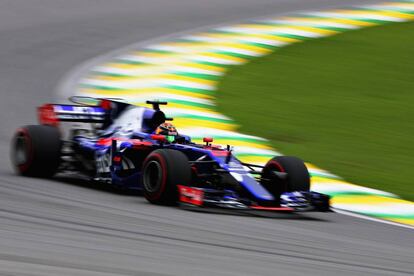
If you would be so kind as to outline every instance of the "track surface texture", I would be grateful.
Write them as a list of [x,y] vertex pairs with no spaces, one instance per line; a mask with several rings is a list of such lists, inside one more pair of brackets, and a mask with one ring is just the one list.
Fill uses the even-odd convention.
[[412,230],[332,213],[308,215],[304,217],[271,219],[267,218],[203,213],[150,205],[141,196],[124,194],[74,181],[44,180],[18,177],[13,174],[8,161],[9,142],[14,129],[22,124],[35,123],[35,106],[53,98],[55,88],[65,73],[84,61],[127,44],[197,27],[253,17],[306,9],[315,9],[369,1],[273,0],[197,0],[153,1],[121,0],[116,1],[54,0],[1,0],[0,5],[0,113],[2,118],[0,133],[0,171],[0,275],[254,275],[409,275],[413,270],[414,250],[412,244],[414,234]]

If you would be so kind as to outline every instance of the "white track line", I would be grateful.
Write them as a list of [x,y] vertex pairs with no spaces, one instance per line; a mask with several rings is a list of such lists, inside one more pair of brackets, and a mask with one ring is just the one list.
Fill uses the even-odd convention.
[[333,211],[337,213],[345,215],[373,221],[391,225],[396,226],[407,228],[413,230],[414,230],[414,227],[409,225],[402,224],[390,221],[384,220],[381,219],[368,216],[347,211],[339,209],[333,208],[332,209]]

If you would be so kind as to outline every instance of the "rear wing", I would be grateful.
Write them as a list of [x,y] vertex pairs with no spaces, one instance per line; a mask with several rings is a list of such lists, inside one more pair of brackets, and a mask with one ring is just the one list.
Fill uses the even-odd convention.
[[[103,129],[111,125],[115,119],[122,115],[131,106],[135,106],[128,103],[120,101],[119,99],[98,99],[87,97],[71,97],[70,100],[77,104],[73,105],[67,104],[52,104],[48,103],[38,107],[38,119],[40,124],[58,127],[61,122],[96,124],[92,126],[95,129]],[[159,125],[167,120],[172,120],[172,118],[166,118],[165,114],[159,109],[159,105],[163,105],[167,104],[166,102],[152,101],[146,102],[153,105],[153,110],[145,107],[139,107],[146,109],[143,113],[143,122],[141,127],[149,131],[153,131]]]
[[58,126],[60,122],[68,122],[91,123],[104,123],[107,119],[108,110],[102,107],[86,106],[73,105],[53,104],[45,104],[37,108],[38,114],[38,119],[41,124],[46,125]]

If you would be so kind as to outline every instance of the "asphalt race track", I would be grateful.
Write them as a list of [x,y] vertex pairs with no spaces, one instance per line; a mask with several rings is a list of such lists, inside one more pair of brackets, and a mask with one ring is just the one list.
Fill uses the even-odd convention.
[[9,163],[9,144],[11,135],[17,126],[35,122],[35,106],[55,98],[55,89],[65,74],[80,63],[125,45],[197,27],[248,18],[305,9],[313,9],[370,1],[310,0],[154,0],[150,1],[134,0],[0,0],[0,112],[1,116],[0,145],[0,269],[0,275],[168,275],[409,275],[414,271],[413,230],[333,213],[315,214],[299,217],[268,218],[204,213],[151,205],[138,195],[124,194],[78,181],[33,179],[14,176]]

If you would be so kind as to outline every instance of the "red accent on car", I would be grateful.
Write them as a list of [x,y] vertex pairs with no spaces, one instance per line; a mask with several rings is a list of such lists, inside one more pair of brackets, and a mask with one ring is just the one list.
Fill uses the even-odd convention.
[[153,145],[154,144],[148,141],[143,141],[139,139],[131,139],[119,137],[115,138],[100,138],[96,143],[97,145],[104,146],[109,146],[112,144],[112,140],[114,140],[124,142],[130,142],[133,146],[135,148],[139,148]]
[[132,143],[134,149],[139,149],[146,148],[153,145],[153,143],[149,141],[143,141],[136,139],[132,139],[128,141],[131,143]]
[[268,165],[275,167],[277,169],[278,169],[279,172],[285,172],[285,170],[280,163],[274,160],[272,160],[268,162]]
[[101,108],[103,108],[105,110],[110,110],[111,108],[111,101],[106,99],[102,99],[100,104]]
[[110,146],[112,142],[112,140],[117,140],[119,139],[109,138],[99,138],[101,139],[97,140],[96,144],[102,146]]
[[179,193],[179,201],[185,203],[187,203],[198,206],[203,206],[204,192],[202,189],[194,188],[186,186],[181,185],[177,185]]
[[203,142],[208,143],[209,143],[213,142],[213,138],[211,137],[204,137],[203,140]]
[[223,157],[228,155],[228,152],[224,150],[211,150],[212,154],[215,156]]
[[293,212],[294,210],[293,208],[285,207],[273,207],[257,206],[252,206],[249,208],[257,210],[272,211],[276,211],[289,212]]
[[113,159],[114,162],[120,162],[121,161],[121,157],[119,156],[115,156]]
[[166,141],[166,137],[164,135],[152,134],[151,137],[151,139],[162,142],[165,142]]
[[59,123],[59,121],[56,113],[54,109],[54,105],[52,104],[45,104],[39,107],[38,108],[38,119],[40,123],[41,124],[45,125],[49,125],[57,127]]

